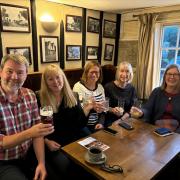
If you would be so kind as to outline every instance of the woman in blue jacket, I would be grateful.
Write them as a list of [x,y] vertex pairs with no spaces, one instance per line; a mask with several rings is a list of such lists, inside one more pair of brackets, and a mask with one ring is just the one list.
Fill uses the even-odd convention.
[[137,109],[139,108],[133,107],[131,109],[131,113],[133,117],[133,114],[138,112],[139,113],[139,117],[143,116],[146,121],[153,124],[163,127],[169,128],[171,130],[176,132],[180,132],[180,127],[179,129],[180,123],[180,72],[180,68],[177,64],[173,64],[169,66],[168,66],[166,70],[165,71],[162,84],[160,87],[154,89],[151,94],[148,101],[147,102],[143,107],[142,109]]

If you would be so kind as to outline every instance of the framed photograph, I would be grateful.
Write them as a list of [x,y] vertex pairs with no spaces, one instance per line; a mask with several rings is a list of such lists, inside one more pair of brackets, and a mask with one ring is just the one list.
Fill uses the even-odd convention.
[[100,20],[92,17],[88,17],[87,32],[98,33],[99,33]]
[[66,31],[69,32],[81,32],[82,30],[82,17],[80,16],[66,15]]
[[30,32],[30,28],[29,13],[29,8],[27,7],[11,5],[7,4],[4,4],[0,6],[0,13],[1,25],[1,29],[2,31],[17,32],[26,32],[26,33]]
[[115,38],[116,36],[116,22],[105,20],[104,21],[104,30],[103,28],[104,32],[103,30],[103,36],[109,38]]
[[26,58],[29,62],[30,66],[32,63],[31,58],[31,54],[30,47],[6,47],[7,53],[10,54],[20,54],[26,57]]
[[66,45],[66,60],[69,61],[77,60],[81,60],[81,46],[79,45]]
[[110,44],[105,44],[104,58],[104,60],[111,61],[112,61],[113,53],[114,49],[114,45]]
[[87,51],[86,52],[87,56],[87,60],[98,60],[98,47],[94,46],[87,46]]
[[40,47],[41,59],[41,63],[47,63],[58,62],[59,60],[59,43],[58,36],[40,36]]

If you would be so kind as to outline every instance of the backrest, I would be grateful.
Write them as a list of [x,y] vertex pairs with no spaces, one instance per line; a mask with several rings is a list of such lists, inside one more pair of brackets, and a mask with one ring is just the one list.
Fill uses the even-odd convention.
[[102,84],[103,86],[109,82],[116,80],[115,79],[116,69],[117,69],[114,65],[108,64],[103,66],[102,65],[103,79]]
[[[39,90],[41,85],[41,81],[42,73],[40,72],[37,72],[33,73],[29,73],[25,82],[24,83],[23,87],[29,88],[30,89],[34,91],[35,91]],[[79,81],[81,77],[83,72],[83,68],[79,68],[77,69],[68,69],[64,70],[64,72],[68,80],[71,87],[72,89],[74,85],[74,84]],[[104,85],[109,82],[114,80],[115,79],[116,67],[112,65],[104,65],[103,67],[102,65],[103,76],[103,80],[102,85]]]

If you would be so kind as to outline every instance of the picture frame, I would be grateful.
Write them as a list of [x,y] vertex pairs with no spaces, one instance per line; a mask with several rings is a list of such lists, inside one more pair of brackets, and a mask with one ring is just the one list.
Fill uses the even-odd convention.
[[114,48],[114,45],[110,44],[105,44],[104,56],[104,60],[108,61],[112,61]]
[[81,45],[66,45],[66,60],[68,61],[81,60]]
[[116,38],[116,22],[107,20],[104,20],[104,26],[103,33],[103,37],[110,38]]
[[86,54],[87,58],[87,60],[98,60],[98,49],[100,49],[96,46],[87,46]]
[[20,54],[24,56],[25,56],[29,63],[30,66],[32,64],[31,57],[31,50],[29,46],[26,47],[26,46],[22,47],[6,47],[6,50],[8,54]]
[[82,30],[82,18],[81,16],[67,15],[66,16],[66,31],[69,32],[81,32]]
[[46,36],[42,35],[38,37],[40,38],[40,49],[41,59],[41,63],[46,63],[59,62],[59,40],[58,36]]
[[92,17],[88,17],[87,30],[87,32],[95,33],[99,33],[100,25],[100,20]]
[[1,27],[1,31],[10,32],[22,32],[29,33],[30,31],[30,27],[29,12],[29,8],[27,7],[14,5],[8,4],[1,4],[0,7],[0,11]]

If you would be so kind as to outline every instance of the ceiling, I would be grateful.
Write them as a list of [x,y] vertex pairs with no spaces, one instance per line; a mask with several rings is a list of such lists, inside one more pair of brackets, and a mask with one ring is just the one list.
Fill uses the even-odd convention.
[[62,4],[75,6],[82,7],[84,8],[97,10],[110,12],[117,13],[118,13],[132,9],[140,9],[154,7],[170,6],[175,5],[180,5],[180,0],[47,0],[50,1],[60,3]]

